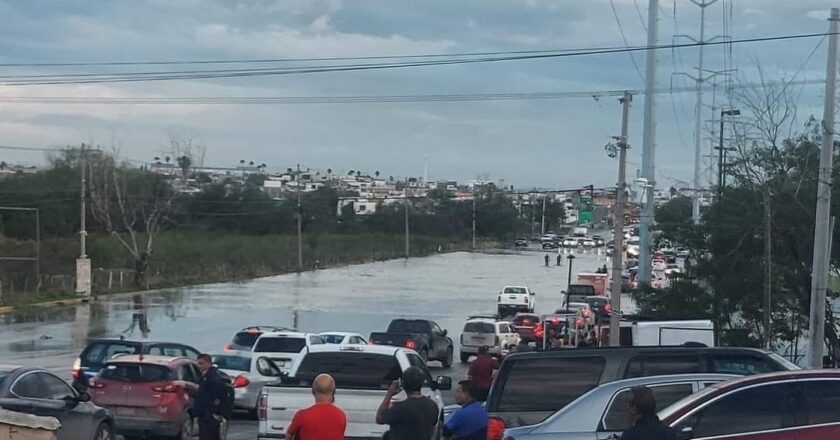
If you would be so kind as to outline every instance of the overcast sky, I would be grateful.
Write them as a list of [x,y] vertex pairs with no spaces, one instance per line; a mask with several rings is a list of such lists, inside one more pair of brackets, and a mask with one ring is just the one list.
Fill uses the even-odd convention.
[[[206,165],[235,165],[242,159],[281,169],[297,164],[320,169],[380,171],[387,176],[422,176],[424,155],[429,157],[429,178],[471,179],[483,174],[520,187],[573,188],[588,184],[614,185],[618,162],[605,156],[603,147],[619,130],[620,107],[615,97],[517,101],[288,105],[105,105],[0,103],[0,145],[43,147],[87,143],[118,147],[122,156],[144,162],[167,152],[170,137],[189,139],[206,146]],[[39,0],[0,2],[0,63],[288,58],[431,54],[624,46],[609,0],[150,0]],[[627,53],[579,57],[373,71],[119,84],[0,86],[0,96],[123,97],[177,97],[390,95],[589,91],[643,88],[643,81]],[[837,3],[824,0],[723,0],[708,8],[707,37],[724,33],[724,8],[733,10],[726,28],[733,38],[827,32],[828,9]],[[706,49],[706,69],[738,68],[745,81],[754,81],[757,62],[771,79],[797,74],[796,80],[824,78],[826,42],[806,61],[821,39],[735,45],[730,67],[720,46]],[[694,93],[668,93],[657,96],[656,178],[663,183],[691,180],[693,163]],[[672,43],[674,34],[697,34],[700,10],[688,0],[660,0],[660,44]],[[692,83],[671,73],[691,70],[697,60],[697,49],[659,51],[659,88],[684,88]],[[647,0],[612,0],[629,45],[644,45]],[[226,66],[152,66],[148,67],[0,67],[3,75],[230,68]],[[641,162],[643,96],[632,103],[629,176],[634,176]],[[822,85],[802,87],[799,116],[821,115]],[[7,162],[43,163],[43,152],[0,151]],[[635,53],[635,62],[644,74],[645,54]],[[705,101],[711,105],[712,93],[705,93]]]

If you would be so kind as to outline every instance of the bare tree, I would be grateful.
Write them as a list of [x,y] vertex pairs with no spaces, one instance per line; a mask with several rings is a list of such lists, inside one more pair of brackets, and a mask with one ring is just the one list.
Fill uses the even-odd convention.
[[147,272],[156,239],[172,208],[176,195],[163,176],[121,166],[111,157],[103,155],[89,164],[88,188],[90,196],[92,215],[101,226],[131,255],[134,266],[134,282],[138,287],[149,288]]

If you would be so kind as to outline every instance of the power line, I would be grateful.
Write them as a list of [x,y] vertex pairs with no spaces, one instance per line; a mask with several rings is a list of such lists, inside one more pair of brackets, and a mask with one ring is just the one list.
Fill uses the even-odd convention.
[[18,76],[0,83],[7,86],[20,85],[49,85],[133,82],[244,77],[359,71],[480,63],[545,59],[634,52],[652,50],[689,48],[702,45],[706,46],[778,41],[822,37],[827,33],[759,37],[737,40],[696,43],[687,43],[638,47],[613,48],[589,50],[567,50],[560,53],[546,53],[463,59],[456,59],[395,63],[377,63],[277,68],[230,69],[195,71],[135,72],[123,72],[104,74],[79,73],[40,79],[36,76]]
[[[614,4],[614,0],[609,0],[610,6],[619,31],[622,39],[626,48],[630,46],[624,32],[621,22]],[[638,65],[632,52],[628,52],[628,54],[634,67],[643,82],[645,77],[642,73]]]
[[[644,91],[636,89],[616,89],[609,90],[501,93],[456,94],[402,95],[312,96],[281,96],[199,97],[93,97],[47,96],[34,97],[20,96],[0,96],[0,103],[37,104],[112,105],[284,105],[394,103],[437,102],[501,101],[508,100],[542,100],[614,97],[622,96],[626,90],[635,95],[645,95]],[[735,87],[740,89],[759,88],[774,85],[814,85],[825,84],[823,79],[797,81],[754,83],[741,84]],[[656,90],[655,94],[695,92],[697,87],[682,86]],[[67,148],[35,148],[42,151],[61,151]],[[0,149],[33,149],[28,147],[0,146]],[[703,90],[710,90],[711,86],[706,86]]]

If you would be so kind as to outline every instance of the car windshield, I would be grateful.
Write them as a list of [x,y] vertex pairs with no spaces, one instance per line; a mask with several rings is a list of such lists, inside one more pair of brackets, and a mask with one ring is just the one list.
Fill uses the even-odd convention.
[[243,331],[237,333],[232,340],[232,344],[239,346],[248,347],[252,347],[262,333],[258,331]]
[[570,285],[567,292],[570,295],[592,295],[595,291],[593,286],[583,285]]
[[492,334],[495,333],[495,328],[493,324],[484,322],[467,322],[464,327],[464,332],[479,333],[488,333]]
[[540,317],[535,315],[519,315],[514,318],[513,324],[517,326],[525,326],[535,324],[540,322]]
[[324,372],[328,372],[335,379],[337,388],[360,388],[387,389],[391,382],[400,378],[402,373],[402,369],[394,356],[361,352],[344,352],[332,353],[310,353],[304,357],[294,379],[302,386],[310,386],[315,377]]
[[320,336],[326,344],[340,344],[342,343],[344,339],[344,335],[334,334],[322,334]]
[[523,294],[527,293],[527,289],[523,287],[506,287],[503,293],[514,294]]
[[92,366],[97,367],[102,365],[107,361],[115,356],[122,354],[139,354],[141,345],[138,343],[102,341],[93,343],[86,349],[81,357],[82,366]]
[[99,372],[100,378],[104,379],[128,382],[156,382],[167,381],[171,379],[172,372],[168,367],[160,365],[137,363],[112,363],[107,365]]
[[226,355],[215,355],[213,358],[213,363],[220,369],[242,371],[250,371],[251,363],[251,358],[246,356]]
[[262,337],[258,340],[253,349],[254,352],[281,353],[299,353],[306,345],[306,340],[301,337],[289,337],[281,336],[279,337]]

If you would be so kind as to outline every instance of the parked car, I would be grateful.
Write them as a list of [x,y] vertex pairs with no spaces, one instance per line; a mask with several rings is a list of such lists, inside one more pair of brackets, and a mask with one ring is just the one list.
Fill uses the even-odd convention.
[[529,313],[518,313],[513,317],[512,322],[513,327],[520,337],[521,340],[527,342],[536,342],[539,338],[534,333],[534,329],[541,321],[540,315]]
[[375,345],[386,345],[411,349],[419,353],[424,362],[433,361],[440,361],[445,368],[452,367],[454,351],[452,339],[447,336],[448,332],[433,321],[417,319],[396,319],[391,321],[385,333],[372,333],[369,338],[371,343]]
[[123,355],[107,362],[95,377],[90,380],[91,397],[93,402],[108,409],[113,414],[116,433],[128,437],[138,437],[148,435],[166,436],[181,439],[189,438],[197,430],[190,412],[193,400],[184,388],[172,382],[181,380],[198,384],[200,376],[193,360],[182,357],[147,355]]
[[676,250],[676,256],[679,258],[688,258],[690,255],[690,251],[688,248],[682,247],[678,247]]
[[674,346],[668,347],[639,347],[597,348],[525,353],[515,353],[506,357],[501,365],[489,394],[486,406],[488,413],[503,422],[507,428],[540,423],[553,413],[596,386],[621,379],[671,374],[717,373],[742,375],[798,369],[796,365],[771,352],[747,348]]
[[268,383],[280,381],[283,374],[277,365],[268,357],[256,355],[250,352],[225,352],[225,353],[211,355],[215,366],[230,378],[234,389],[234,408],[247,411],[255,418],[260,394],[264,386]]
[[72,382],[73,387],[80,391],[87,389],[89,379],[96,376],[100,369],[114,356],[126,354],[147,354],[165,356],[181,356],[194,359],[201,353],[193,347],[180,343],[153,341],[137,341],[120,338],[112,339],[99,339],[91,340],[74,362],[71,370]]
[[659,416],[665,424],[673,428],[681,439],[774,440],[823,440],[840,438],[840,371],[828,369],[779,372],[747,377],[717,384],[685,398],[659,412]]
[[527,247],[528,245],[528,239],[524,238],[519,238],[515,240],[514,245],[516,247]]
[[586,297],[595,296],[597,293],[594,286],[590,284],[571,284],[566,290],[561,292],[564,296],[564,305],[566,301],[572,302],[584,302]]
[[562,242],[562,246],[568,248],[577,246],[577,239],[574,237],[566,237]]
[[253,347],[259,337],[266,332],[272,332],[295,331],[295,330],[284,327],[276,326],[251,326],[242,329],[234,335],[232,341],[224,346],[224,350],[239,351],[250,351]]
[[605,245],[606,244],[604,238],[601,236],[596,234],[591,237],[595,244],[595,246],[600,247]]
[[[349,438],[382,438],[388,426],[376,424],[373,416],[381,402],[385,391],[392,382],[401,378],[402,372],[411,367],[419,367],[425,374],[427,380],[420,392],[432,399],[443,415],[443,402],[439,391],[451,389],[451,379],[447,377],[433,378],[424,361],[415,351],[404,348],[385,346],[347,346],[324,345],[312,348],[305,354],[301,363],[292,372],[289,380],[265,386],[260,399],[258,439],[276,439],[285,437],[287,428],[296,412],[312,404],[311,386],[315,377],[322,372],[329,372],[336,381],[335,403],[345,411],[347,416],[345,435]],[[401,401],[407,397],[401,391],[392,401]]]
[[323,339],[325,344],[354,345],[368,345],[368,340],[358,333],[342,332],[325,332],[318,335]]
[[667,264],[664,259],[664,258],[660,259],[658,258],[652,260],[652,270],[657,271],[662,271],[666,270],[667,266]]
[[543,242],[540,247],[544,250],[548,250],[555,249],[559,248],[559,246],[556,242],[552,241],[550,242]]
[[595,315],[596,319],[599,321],[609,320],[612,312],[612,308],[609,302],[609,298],[605,296],[596,295],[594,296],[589,296],[585,298],[585,303],[589,305],[589,307]]
[[[613,435],[618,435],[631,426],[628,413],[632,387],[643,386],[651,389],[656,399],[657,410],[661,410],[677,401],[714,384],[741,377],[736,375],[712,374],[683,374],[635,378],[606,383],[595,388],[579,397],[541,423],[534,425],[507,429],[501,438],[516,440],[577,440],[582,438],[605,439]],[[490,431],[500,429],[499,421],[493,418],[490,422]]]
[[667,264],[666,268],[664,270],[665,275],[670,276],[679,275],[677,274],[682,274],[682,269],[678,264],[672,263],[671,264]]
[[42,369],[16,366],[0,366],[0,408],[7,410],[47,417],[56,417],[62,426],[56,432],[57,440],[116,440],[112,418],[108,411],[92,403],[90,395],[84,391],[78,392],[56,375]]
[[255,343],[252,352],[270,358],[283,372],[290,372],[300,359],[304,350],[314,345],[324,344],[323,339],[319,335],[315,334],[295,332],[268,332],[262,334]]
[[531,290],[526,286],[505,286],[499,293],[497,297],[497,312],[500,317],[512,316],[516,313],[521,312],[533,313],[535,306],[535,292]]
[[512,347],[519,345],[520,337],[516,330],[509,322],[487,317],[470,317],[465,323],[460,339],[460,361],[465,364],[471,356],[477,354],[480,347],[488,347],[488,352],[493,355],[500,356]]

